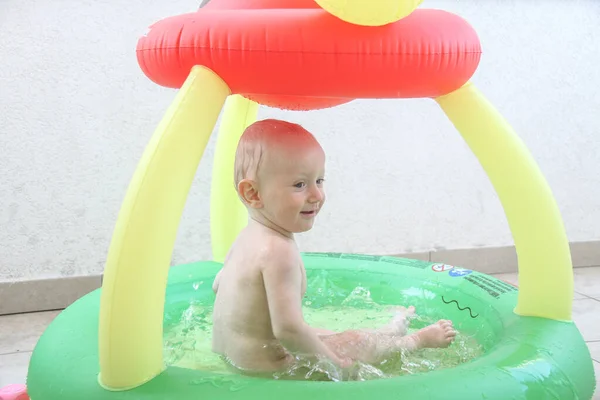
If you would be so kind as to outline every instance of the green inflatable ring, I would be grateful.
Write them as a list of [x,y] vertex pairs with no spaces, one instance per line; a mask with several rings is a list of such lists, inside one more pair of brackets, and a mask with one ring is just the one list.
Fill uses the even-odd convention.
[[[485,343],[485,355],[454,368],[393,378],[359,382],[336,382],[281,381],[211,373],[174,367],[169,367],[158,377],[132,390],[113,392],[103,389],[98,382],[98,319],[101,288],[83,297],[59,314],[41,337],[31,357],[28,379],[28,390],[32,400],[113,400],[254,399],[283,398],[289,400],[325,400],[336,399],[353,400],[398,398],[400,392],[405,399],[447,399],[450,392],[457,399],[590,399],[593,392],[593,367],[587,346],[573,322],[560,322],[548,319],[518,316],[513,311],[517,298],[517,288],[489,275],[445,265],[409,259],[336,253],[303,253],[308,275],[325,270],[336,285],[349,286],[359,283],[370,289],[373,295],[391,303],[409,301],[417,304],[421,313],[440,312],[453,321],[460,330],[478,335]],[[215,262],[200,262],[171,268],[166,293],[165,314],[186,307],[192,299],[208,304],[212,303],[214,297],[209,284],[193,291],[192,284],[200,280],[212,281],[222,264]]]

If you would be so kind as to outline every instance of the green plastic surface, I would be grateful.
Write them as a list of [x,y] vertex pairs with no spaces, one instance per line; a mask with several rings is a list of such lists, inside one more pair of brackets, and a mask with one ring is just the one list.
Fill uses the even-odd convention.
[[[168,367],[163,373],[144,385],[128,391],[109,392],[98,385],[98,322],[100,289],[81,298],[57,316],[41,337],[31,357],[27,385],[32,400],[164,400],[235,399],[244,400],[282,398],[288,400],[308,399],[312,400],[421,399],[561,399],[591,399],[595,385],[593,366],[588,348],[574,323],[516,316],[513,311],[518,294],[515,287],[488,275],[434,263],[408,259],[336,253],[308,253],[303,256],[309,276],[323,276],[321,288],[331,285],[351,288],[359,284],[369,289],[374,300],[382,304],[415,304],[420,314],[441,315],[452,320],[457,328],[474,335],[487,351],[483,356],[454,368],[392,378],[360,382],[327,382],[281,381],[230,375],[218,375],[196,370]],[[214,262],[200,262],[174,267],[170,270],[165,303],[165,315],[172,316],[185,309],[193,300],[211,305],[214,297],[209,285],[202,285],[196,291],[193,284],[202,281],[211,282],[222,265]],[[335,303],[335,299],[324,297],[313,286],[306,293],[314,305]]]

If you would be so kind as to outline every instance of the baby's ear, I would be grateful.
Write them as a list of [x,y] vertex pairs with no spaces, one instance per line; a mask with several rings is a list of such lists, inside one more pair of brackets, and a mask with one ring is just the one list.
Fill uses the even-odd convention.
[[262,208],[262,204],[256,183],[256,182],[248,179],[244,179],[238,183],[238,193],[241,198],[249,207],[256,208]]

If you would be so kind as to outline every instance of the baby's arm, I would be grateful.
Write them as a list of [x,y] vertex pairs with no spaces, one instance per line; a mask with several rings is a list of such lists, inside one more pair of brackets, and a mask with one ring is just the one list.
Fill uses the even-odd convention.
[[345,367],[351,361],[341,359],[323,343],[316,331],[305,322],[302,314],[301,301],[301,272],[296,252],[283,246],[271,253],[263,266],[262,274],[265,287],[273,332],[282,345],[291,351],[305,354],[325,356],[339,366]]
[[217,274],[215,277],[212,287],[213,292],[216,294],[218,290],[220,277],[222,270],[222,268]]

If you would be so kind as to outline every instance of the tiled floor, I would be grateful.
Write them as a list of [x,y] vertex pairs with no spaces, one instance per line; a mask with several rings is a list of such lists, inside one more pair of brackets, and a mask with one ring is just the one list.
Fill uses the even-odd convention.
[[[60,311],[45,312],[4,316],[0,316],[0,387],[12,383],[24,383],[30,355],[36,342],[46,327]],[[598,383],[600,387],[600,267],[575,268],[575,294],[573,306],[573,317],[584,338],[588,344],[594,363]],[[497,277],[513,283],[518,283],[516,274],[498,274]],[[600,391],[596,392],[594,399],[600,400]]]

